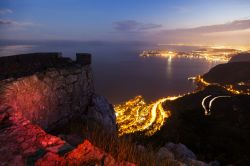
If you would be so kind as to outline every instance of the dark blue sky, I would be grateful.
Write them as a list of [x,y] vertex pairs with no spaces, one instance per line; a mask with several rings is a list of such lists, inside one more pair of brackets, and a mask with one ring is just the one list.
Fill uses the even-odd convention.
[[[89,40],[152,40],[158,42],[171,42],[176,43],[194,41],[205,35],[212,42],[214,37],[221,39],[223,35],[231,40],[236,41],[235,34],[249,37],[250,24],[248,21],[250,18],[250,0],[0,0],[0,33],[2,39],[34,39],[38,40],[43,39]],[[199,27],[212,25],[213,31],[209,30],[200,32]],[[215,27],[227,25],[227,28],[222,28],[218,31]],[[232,24],[233,28],[228,27],[227,24]],[[242,27],[234,24],[245,24]],[[233,22],[245,20],[243,22]],[[177,33],[175,29],[180,29]],[[194,35],[189,33],[196,33]]]

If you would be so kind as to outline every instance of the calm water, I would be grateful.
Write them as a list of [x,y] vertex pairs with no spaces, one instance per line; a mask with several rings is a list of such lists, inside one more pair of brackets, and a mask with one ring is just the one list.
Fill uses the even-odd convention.
[[[145,97],[146,101],[153,101],[159,98],[171,95],[176,95],[186,93],[193,90],[195,86],[192,82],[187,80],[188,77],[193,76],[207,72],[212,67],[218,64],[205,61],[206,60],[179,58],[174,58],[170,59],[166,58],[154,57],[147,58],[139,57],[140,52],[145,49],[149,49],[160,48],[157,46],[152,44],[135,42],[129,43],[122,43],[86,42],[17,42],[11,42],[7,44],[1,44],[0,51],[0,56],[41,51],[63,52],[63,55],[68,57],[75,58],[75,52],[87,52],[93,54],[92,62],[92,66],[94,73],[95,90],[99,94],[106,96],[111,103],[116,104],[127,100],[137,95],[141,95]],[[166,48],[166,49],[182,51],[189,51],[198,48],[184,47],[173,47],[161,46],[161,49]]]

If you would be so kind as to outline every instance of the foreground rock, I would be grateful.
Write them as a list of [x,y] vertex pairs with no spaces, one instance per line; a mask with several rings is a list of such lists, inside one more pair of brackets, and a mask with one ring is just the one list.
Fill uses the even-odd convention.
[[0,161],[1,165],[16,165],[18,162],[18,165],[31,165],[35,163],[37,159],[42,158],[44,155],[48,158],[55,158],[52,156],[57,156],[60,154],[62,155],[72,149],[72,148],[69,144],[57,137],[48,134],[42,130],[39,126],[31,124],[29,120],[27,120],[14,111],[9,107],[2,106],[0,109],[0,114],[5,117],[0,120],[1,127],[0,134],[0,144],[1,150]]
[[66,159],[68,164],[71,165],[84,165],[111,166],[134,166],[136,165],[128,162],[118,162],[110,155],[95,147],[88,141],[84,141],[84,143],[79,145],[78,147],[71,152],[66,155],[65,159]]
[[116,166],[134,166],[134,164],[126,162],[117,162],[112,156],[108,154],[96,147],[86,140],[75,149],[72,151],[73,148],[66,142],[57,137],[48,134],[44,131],[38,126],[30,123],[30,121],[25,119],[11,108],[6,106],[1,106],[0,111],[0,151],[0,165],[4,166],[15,165],[23,165],[50,166],[79,165],[93,165]]
[[[1,126],[0,135],[0,151],[2,155],[0,155],[0,162],[2,166],[13,165],[24,165],[47,166],[85,165],[108,166],[135,166],[135,164],[123,161],[117,161],[109,154],[94,146],[87,140],[80,144],[74,149],[71,145],[57,137],[48,134],[38,126],[33,124],[9,107],[5,106],[1,106],[0,111],[0,128]],[[184,144],[177,144],[169,143],[162,147],[156,155],[159,165],[165,164],[185,166],[186,165],[195,166],[201,164],[206,165],[202,163],[204,162],[196,161],[196,157]],[[143,151],[147,150],[141,145],[139,148]]]
[[156,152],[157,161],[162,164],[163,163],[175,165],[179,165],[201,166],[208,166],[208,164],[204,162],[200,161],[198,161],[196,155],[189,149],[184,145],[182,144],[167,143],[165,146],[161,147],[157,153]]

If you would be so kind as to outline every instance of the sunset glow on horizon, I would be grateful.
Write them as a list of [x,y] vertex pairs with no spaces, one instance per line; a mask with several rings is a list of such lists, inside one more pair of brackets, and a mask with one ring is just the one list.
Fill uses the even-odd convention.
[[70,40],[93,41],[144,41],[158,43],[175,44],[182,43],[188,45],[227,45],[248,46],[250,43],[250,14],[249,10],[250,6],[250,2],[246,0],[224,0],[218,1],[214,0],[210,1],[193,0],[189,1],[180,0],[176,1],[166,1],[162,0],[155,2],[149,0],[143,1],[136,1],[130,0],[117,2],[113,0],[104,1],[90,0],[81,1],[77,0],[73,2],[68,0],[42,1],[36,1],[26,0],[22,1],[14,0],[4,0],[0,2],[0,31],[2,40]]

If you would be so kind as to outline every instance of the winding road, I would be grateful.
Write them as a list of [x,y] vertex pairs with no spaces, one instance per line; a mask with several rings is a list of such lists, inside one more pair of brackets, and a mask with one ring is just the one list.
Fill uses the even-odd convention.
[[212,98],[209,102],[208,109],[207,108],[205,104],[205,103],[207,100],[208,99],[212,97],[212,95],[207,95],[209,96],[204,97],[201,103],[202,106],[204,110],[205,114],[206,115],[210,115],[211,114],[211,110],[213,103],[217,100],[221,98],[229,98],[232,96],[217,96]]
[[[141,132],[148,136],[152,135],[159,130],[164,124],[165,120],[171,116],[170,110],[165,110],[162,104],[168,101],[174,100],[180,97],[191,94],[197,92],[193,92],[189,93],[175,97],[168,97],[160,99],[155,102],[150,104],[146,104],[142,96],[138,96],[124,103],[119,105],[115,105],[115,109],[119,134],[120,136],[137,132]],[[232,97],[223,95],[217,96],[209,95],[202,98],[201,104],[204,110],[204,115],[210,115],[214,102],[222,98],[228,98]],[[250,95],[250,93],[241,92],[233,88],[233,86],[222,86],[216,83],[210,83],[206,81],[200,76],[196,77],[191,78],[205,87],[212,85],[220,86],[229,92],[233,94],[243,94]]]
[[170,111],[168,110],[164,110],[163,106],[162,105],[164,102],[176,99],[177,97],[169,97],[157,100],[157,101],[151,104],[146,104],[142,96],[138,96],[133,99],[123,104],[115,106],[115,110],[116,114],[117,122],[119,129],[119,136],[123,135],[138,132],[143,132],[144,134],[149,136],[152,135],[162,127],[165,121],[170,115]]

